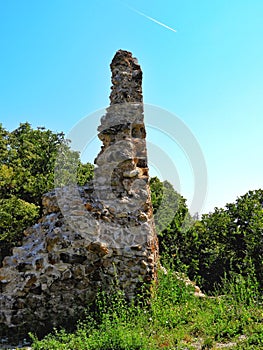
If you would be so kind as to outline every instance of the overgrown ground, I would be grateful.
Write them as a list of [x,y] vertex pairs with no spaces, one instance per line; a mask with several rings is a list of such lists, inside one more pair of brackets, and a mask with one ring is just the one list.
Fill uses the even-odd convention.
[[41,341],[33,336],[32,348],[36,350],[62,349],[69,350],[85,349],[104,350],[141,350],[164,349],[218,349],[222,348],[235,349],[263,349],[263,312],[262,299],[253,275],[245,277],[238,275],[233,276],[230,282],[225,282],[225,287],[213,295],[202,298],[195,297],[192,289],[177,278],[171,269],[166,275],[163,271],[159,273],[159,286],[154,291],[151,306],[126,306],[121,293],[117,293],[108,300],[102,296],[98,299],[96,314],[88,313],[85,321],[79,324],[75,333],[69,334],[62,330],[56,330]]

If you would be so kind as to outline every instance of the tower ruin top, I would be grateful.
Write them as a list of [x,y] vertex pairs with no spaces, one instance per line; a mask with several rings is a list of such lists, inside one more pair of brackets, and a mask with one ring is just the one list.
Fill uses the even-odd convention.
[[112,73],[112,77],[111,80],[113,85],[111,86],[112,91],[110,97],[111,105],[121,103],[132,103],[137,102],[141,103],[143,101],[142,92],[142,71],[137,59],[133,57],[131,52],[123,50],[118,50],[115,55],[110,65]]

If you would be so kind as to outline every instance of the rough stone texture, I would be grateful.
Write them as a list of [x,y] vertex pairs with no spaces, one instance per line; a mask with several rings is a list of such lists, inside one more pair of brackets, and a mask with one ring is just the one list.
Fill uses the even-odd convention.
[[43,196],[44,215],[38,223],[26,230],[23,245],[13,249],[13,255],[5,257],[0,273],[0,336],[17,340],[22,339],[30,330],[42,336],[54,327],[71,325],[84,311],[88,303],[93,301],[98,291],[102,289],[109,291],[115,281],[124,292],[127,298],[132,300],[142,288],[150,289],[151,284],[156,278],[156,269],[158,258],[158,244],[154,225],[149,185],[142,99],[142,72],[137,62],[129,52],[120,50],[116,54],[111,64],[113,86],[110,98],[111,104],[98,129],[99,137],[103,144],[100,152],[95,161],[96,166],[94,181],[82,187],[73,186],[57,189]]

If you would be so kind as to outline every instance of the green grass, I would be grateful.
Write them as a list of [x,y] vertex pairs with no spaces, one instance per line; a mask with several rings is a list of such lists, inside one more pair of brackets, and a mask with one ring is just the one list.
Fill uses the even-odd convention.
[[41,340],[31,335],[33,340],[32,349],[37,350],[53,350],[57,349],[74,350],[80,349],[93,350],[140,350],[169,349],[217,349],[220,344],[234,343],[227,349],[263,349],[263,314],[262,299],[254,279],[250,277],[244,278],[239,275],[233,276],[231,281],[225,282],[224,295],[202,298],[198,298],[193,295],[193,290],[177,279],[170,269],[166,276],[163,272],[159,272],[159,286],[154,290],[151,306],[136,305],[126,305],[121,292],[117,292],[110,300],[104,294],[98,298],[96,313],[88,314],[86,320],[79,323],[76,331],[70,334],[63,330],[56,330]]

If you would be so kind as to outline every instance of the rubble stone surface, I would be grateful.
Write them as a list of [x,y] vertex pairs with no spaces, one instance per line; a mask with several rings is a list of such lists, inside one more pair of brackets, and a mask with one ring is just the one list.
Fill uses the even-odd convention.
[[14,248],[11,256],[5,257],[0,273],[0,336],[16,341],[24,338],[30,330],[40,336],[44,335],[54,327],[69,327],[85,311],[87,304],[93,301],[98,291],[109,290],[116,280],[128,299],[132,299],[144,288],[149,288],[156,279],[158,256],[158,243],[154,225],[149,186],[149,182],[142,99],[142,71],[137,61],[130,52],[119,50],[111,62],[112,80],[111,103],[98,128],[98,136],[103,144],[100,152],[95,161],[96,167],[93,181],[82,187],[70,186],[56,189],[43,196],[43,217],[33,226],[26,230],[22,246]]

